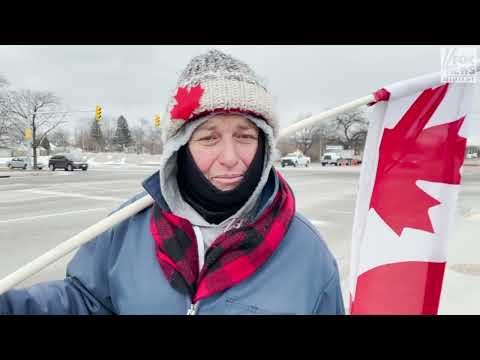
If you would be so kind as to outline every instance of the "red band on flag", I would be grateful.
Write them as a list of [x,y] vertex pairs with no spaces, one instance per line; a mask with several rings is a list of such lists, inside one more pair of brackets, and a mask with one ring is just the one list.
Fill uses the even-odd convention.
[[401,262],[379,266],[364,273],[358,277],[354,299],[350,309],[351,315],[387,314],[432,315],[437,314],[445,267],[445,263],[411,261],[413,262]]

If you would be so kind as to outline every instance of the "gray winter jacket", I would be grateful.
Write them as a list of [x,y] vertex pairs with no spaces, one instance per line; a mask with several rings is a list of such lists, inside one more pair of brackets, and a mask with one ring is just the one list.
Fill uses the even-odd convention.
[[[123,222],[81,247],[68,265],[66,279],[41,283],[25,289],[13,289],[0,296],[0,314],[186,314],[191,304],[189,298],[173,289],[167,281],[155,256],[154,241],[150,233],[149,224],[152,206]],[[256,273],[237,285],[198,303],[197,314],[345,314],[336,261],[315,228],[301,215],[297,213],[278,249]],[[262,192],[258,213],[262,211],[272,200],[278,188],[278,178],[273,170]],[[143,186],[160,206],[167,206],[162,196],[157,172],[143,182]],[[145,194],[145,192],[129,200],[124,206]]]

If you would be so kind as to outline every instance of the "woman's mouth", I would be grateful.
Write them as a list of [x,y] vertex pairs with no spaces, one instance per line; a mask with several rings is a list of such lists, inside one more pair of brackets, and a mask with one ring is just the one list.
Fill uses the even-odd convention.
[[212,178],[212,182],[213,181],[218,184],[224,186],[229,186],[238,184],[242,180],[243,176],[241,175],[225,175],[221,176],[217,176]]

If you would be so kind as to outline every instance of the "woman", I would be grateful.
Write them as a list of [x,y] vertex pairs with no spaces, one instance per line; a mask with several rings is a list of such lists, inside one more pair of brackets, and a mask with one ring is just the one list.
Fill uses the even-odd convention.
[[[164,146],[160,171],[145,180],[142,187],[156,200],[154,204],[81,247],[69,264],[65,280],[42,283],[27,289],[11,290],[0,297],[0,312],[7,314],[306,314],[344,314],[344,309],[336,261],[311,223],[295,211],[295,201],[290,187],[272,165],[274,142],[278,127],[273,111],[272,98],[253,71],[245,64],[215,49],[192,59],[182,74],[168,104],[162,131]],[[124,206],[141,197],[143,193],[130,200]]]

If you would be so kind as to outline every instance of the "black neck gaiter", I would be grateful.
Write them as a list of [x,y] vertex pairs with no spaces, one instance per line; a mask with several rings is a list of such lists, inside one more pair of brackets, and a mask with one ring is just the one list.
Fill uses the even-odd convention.
[[218,189],[205,177],[196,164],[190,152],[187,144],[180,148],[177,155],[177,181],[180,193],[184,200],[194,208],[207,222],[216,224],[220,223],[234,214],[241,208],[252,194],[260,180],[263,172],[264,158],[265,148],[263,131],[259,130],[258,145],[256,154],[252,162],[244,175],[240,184],[235,188],[231,190],[225,191]]

